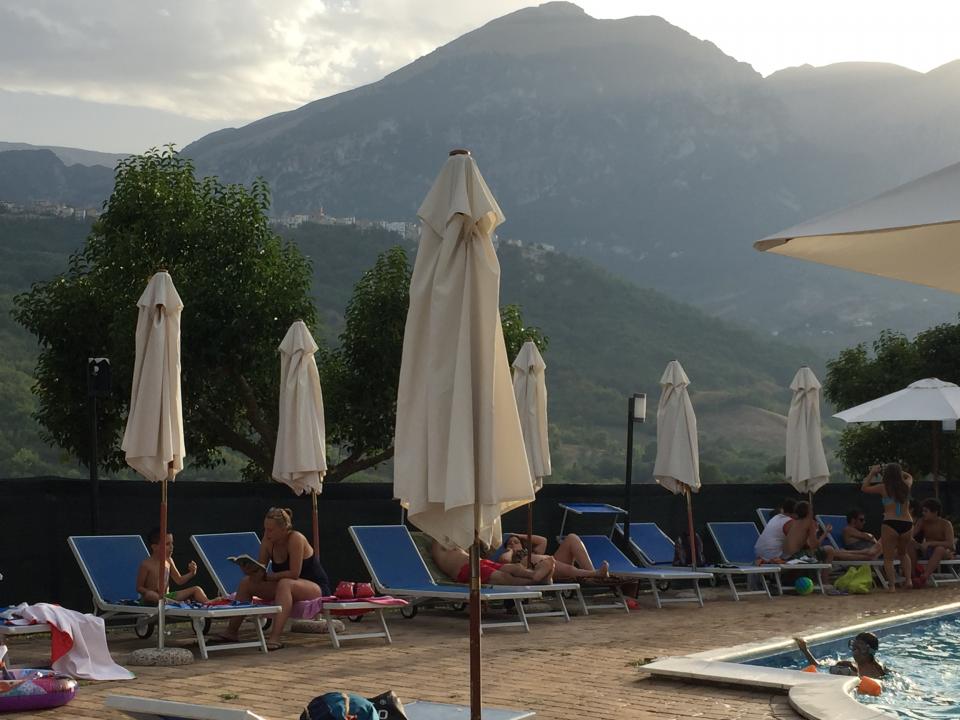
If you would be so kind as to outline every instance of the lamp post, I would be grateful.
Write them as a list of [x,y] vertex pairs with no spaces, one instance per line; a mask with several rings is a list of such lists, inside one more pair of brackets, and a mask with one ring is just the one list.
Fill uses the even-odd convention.
[[96,535],[99,531],[99,500],[97,402],[97,397],[107,397],[110,392],[111,383],[110,362],[108,358],[87,358],[87,395],[90,402],[90,418],[91,438],[89,466],[90,482],[91,517],[91,534]]
[[642,393],[634,393],[628,400],[627,435],[627,451],[625,485],[625,500],[626,520],[624,528],[624,548],[630,549],[631,500],[633,449],[634,423],[645,423],[646,407],[646,395]]

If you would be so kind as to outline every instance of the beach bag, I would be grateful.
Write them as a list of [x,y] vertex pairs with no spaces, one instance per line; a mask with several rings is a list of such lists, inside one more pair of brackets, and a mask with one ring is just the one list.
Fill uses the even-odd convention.
[[375,706],[369,700],[353,693],[333,692],[328,692],[311,700],[301,714],[299,720],[379,720],[379,715]]
[[369,699],[377,711],[379,720],[408,720],[403,704],[398,697],[395,692],[391,690]]
[[873,587],[873,580],[870,566],[864,565],[851,567],[839,578],[834,583],[834,588],[854,594],[865,594],[870,592]]
[[[678,536],[674,545],[675,551],[673,561],[674,566],[688,567],[692,565],[691,561],[690,544],[690,537],[688,532],[683,532]],[[703,545],[702,540],[698,533],[694,533],[694,541],[696,545],[696,565],[700,566],[704,565],[703,550]]]

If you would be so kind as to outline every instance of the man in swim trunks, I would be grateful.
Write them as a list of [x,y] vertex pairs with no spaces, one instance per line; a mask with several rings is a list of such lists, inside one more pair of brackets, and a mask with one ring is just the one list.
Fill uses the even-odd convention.
[[916,585],[920,587],[926,585],[930,578],[937,570],[941,561],[947,559],[952,559],[955,555],[955,542],[954,529],[951,522],[941,516],[942,505],[937,498],[927,498],[920,504],[921,516],[915,527],[915,535],[920,535],[922,539],[917,548],[920,563],[926,562],[923,573],[917,580]]
[[[482,584],[503,585],[516,585],[549,584],[552,580],[555,564],[553,557],[547,556],[530,569],[520,564],[512,563],[503,564],[481,558],[481,580]],[[432,556],[438,567],[449,577],[459,583],[467,583],[470,579],[469,553],[458,547],[445,548],[434,539],[431,549]]]

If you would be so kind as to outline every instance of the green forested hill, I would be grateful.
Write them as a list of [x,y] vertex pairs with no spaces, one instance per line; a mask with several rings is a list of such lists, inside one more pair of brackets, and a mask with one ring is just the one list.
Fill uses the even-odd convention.
[[[668,360],[680,359],[691,379],[691,390],[700,425],[703,474],[706,482],[757,480],[782,455],[784,416],[790,398],[786,387],[800,363],[820,364],[809,353],[751,333],[708,316],[691,307],[626,282],[582,260],[547,250],[504,244],[498,249],[502,267],[502,304],[520,303],[527,323],[541,327],[551,340],[546,354],[555,481],[619,481],[623,477],[626,399],[631,392],[647,392],[649,422],[637,429],[641,461],[636,476],[642,479],[649,473],[655,447],[655,417],[659,378]],[[5,350],[0,358],[0,476],[80,473],[84,470],[41,442],[36,425],[29,417],[34,402],[29,392],[35,349],[33,341],[9,316],[10,298],[37,280],[46,279],[65,268],[69,253],[81,244],[89,225],[61,219],[25,220],[0,216],[0,339]],[[327,344],[334,344],[353,285],[381,251],[401,241],[397,235],[378,229],[307,224],[283,232],[310,256],[314,270],[314,295],[324,323],[323,334]],[[416,245],[406,242],[412,264]]]

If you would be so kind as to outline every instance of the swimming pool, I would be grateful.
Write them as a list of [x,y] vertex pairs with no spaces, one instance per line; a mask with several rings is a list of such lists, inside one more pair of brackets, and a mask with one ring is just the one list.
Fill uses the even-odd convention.
[[[960,718],[960,611],[945,615],[870,629],[880,638],[880,649],[877,658],[892,673],[883,679],[884,690],[880,697],[857,695],[858,701],[902,718],[917,720],[942,720],[946,718]],[[810,664],[797,649],[740,661],[750,665],[772,668],[799,670]],[[849,659],[848,641],[856,632],[819,642],[809,642],[810,650],[820,660]]]

